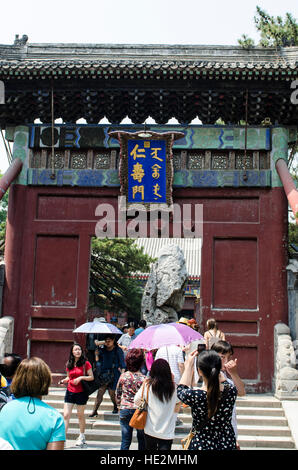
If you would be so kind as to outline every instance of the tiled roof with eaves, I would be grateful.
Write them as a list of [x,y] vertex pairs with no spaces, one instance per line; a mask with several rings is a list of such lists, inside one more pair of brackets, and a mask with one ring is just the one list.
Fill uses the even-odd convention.
[[220,78],[268,78],[293,77],[297,74],[298,56],[298,47],[292,47],[276,49],[255,47],[246,50],[238,46],[229,46],[133,45],[45,44],[30,44],[21,46],[0,46],[0,76],[7,79],[12,78],[71,78],[137,78],[191,78],[210,77],[215,79]]
[[45,124],[52,120],[51,93],[54,101],[54,118],[61,118],[63,122],[75,122],[83,117],[88,124],[95,124],[105,117],[113,124],[119,124],[127,115],[135,125],[142,123],[150,116],[159,124],[165,124],[173,117],[185,125],[197,117],[206,125],[214,124],[218,119],[229,124],[237,124],[246,119],[250,125],[260,125],[265,119],[273,124],[296,125],[298,108],[292,98],[293,84],[297,78],[298,47],[277,48],[265,48],[255,47],[246,50],[238,46],[90,44],[32,44],[19,40],[12,45],[0,45],[0,79],[5,84],[5,103],[0,110],[0,126],[15,125],[33,122],[38,118]]

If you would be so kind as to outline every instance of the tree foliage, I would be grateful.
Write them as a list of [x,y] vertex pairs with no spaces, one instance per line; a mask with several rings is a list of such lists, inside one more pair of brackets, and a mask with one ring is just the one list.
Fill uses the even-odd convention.
[[[298,245],[298,225],[295,224],[297,223],[291,223],[291,221],[288,225],[288,247],[289,253],[297,253]],[[293,246],[291,245],[295,245],[295,249]]]
[[142,248],[137,247],[133,239],[92,239],[90,279],[90,299],[93,304],[104,310],[109,310],[115,313],[123,311],[127,312],[129,316],[138,319],[140,318],[141,301],[143,290],[139,282],[131,276],[138,272],[149,272],[150,268],[150,263],[154,260],[144,253]]
[[[279,47],[298,46],[298,25],[296,20],[291,13],[287,12],[284,19],[280,16],[275,17],[270,15],[258,6],[256,6],[257,12],[254,21],[256,28],[260,33],[260,40],[259,45],[265,47]],[[241,38],[237,42],[244,48],[248,48],[254,46],[254,40],[243,34]]]
[[254,40],[250,38],[245,34],[244,33],[241,37],[241,39],[238,39],[238,44],[240,45],[245,49],[249,49],[251,47],[255,45]]

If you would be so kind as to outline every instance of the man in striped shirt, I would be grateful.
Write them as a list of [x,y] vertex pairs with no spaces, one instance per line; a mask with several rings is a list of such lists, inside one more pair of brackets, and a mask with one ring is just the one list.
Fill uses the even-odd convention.
[[[174,379],[175,384],[178,385],[179,382],[184,370],[184,358],[182,349],[178,346],[174,345],[167,346],[163,346],[160,348],[158,350],[155,357],[155,360],[160,358],[164,359],[169,363]],[[177,417],[176,426],[182,425],[184,423]]]

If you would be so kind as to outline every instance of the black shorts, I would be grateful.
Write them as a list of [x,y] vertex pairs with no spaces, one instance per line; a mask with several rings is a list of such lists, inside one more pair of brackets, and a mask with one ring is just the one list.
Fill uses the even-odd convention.
[[66,392],[64,400],[65,403],[68,403],[80,405],[86,405],[86,404],[88,400],[88,395],[84,392],[80,392],[76,393],[66,390]]

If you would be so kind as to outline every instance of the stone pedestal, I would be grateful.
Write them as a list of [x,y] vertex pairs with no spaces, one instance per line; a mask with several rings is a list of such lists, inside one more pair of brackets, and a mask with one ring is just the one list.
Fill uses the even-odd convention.
[[291,336],[290,335],[290,328],[286,325],[282,323],[278,323],[274,329],[274,339],[275,361],[274,388],[275,396],[279,399],[294,400],[298,399],[298,371],[296,368],[296,356]]
[[294,258],[289,260],[290,261],[287,267],[287,272],[288,294],[288,322],[290,329],[290,333],[293,340],[298,340],[298,260]]
[[0,318],[0,361],[2,360],[5,353],[9,353],[13,352],[13,345],[14,323],[14,318],[9,316],[5,316],[5,317]]

